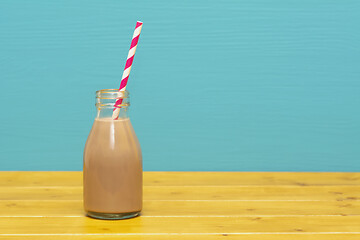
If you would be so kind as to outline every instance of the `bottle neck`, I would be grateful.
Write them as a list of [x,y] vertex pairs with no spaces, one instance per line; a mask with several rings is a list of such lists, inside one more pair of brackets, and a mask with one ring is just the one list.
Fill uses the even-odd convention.
[[[97,111],[96,118],[106,118],[108,119],[113,118],[115,121],[116,119],[116,117],[113,115],[117,113],[114,113],[114,107],[111,108],[98,108]],[[117,116],[117,119],[122,119],[129,118],[129,111],[128,107],[121,107]]]
[[126,91],[119,92],[118,90],[114,89],[103,89],[105,90],[100,90],[96,92],[96,103],[97,113],[96,118],[101,118],[114,119],[114,120],[118,119],[122,119],[129,118],[129,108],[130,104],[129,99],[129,93]]

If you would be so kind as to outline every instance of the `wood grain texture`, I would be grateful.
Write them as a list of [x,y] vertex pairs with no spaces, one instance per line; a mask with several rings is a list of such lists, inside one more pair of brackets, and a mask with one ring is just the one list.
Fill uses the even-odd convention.
[[173,233],[190,233],[199,234],[208,233],[212,234],[217,233],[276,233],[283,232],[287,233],[306,232],[313,232],[328,233],[337,232],[360,233],[360,216],[305,216],[301,218],[297,217],[235,217],[229,216],[224,218],[204,217],[178,217],[174,218],[164,217],[141,217],[119,222],[120,221],[106,221],[87,218],[76,218],[54,217],[50,218],[32,217],[18,217],[0,218],[0,230],[1,234],[46,234],[61,233],[74,234],[97,233],[105,234],[108,233],[117,233],[125,235],[160,234],[158,235]]
[[[142,216],[147,217],[155,216],[159,217],[162,216],[175,217],[180,216],[215,217],[238,216],[251,216],[255,217],[270,216],[297,216],[301,217],[306,215],[325,216],[344,216],[349,215],[354,216],[360,215],[360,201],[275,201],[250,201],[199,201],[145,200],[143,204],[145,209],[142,212]],[[17,216],[21,216],[58,217],[62,216],[67,217],[84,217],[83,204],[81,200],[48,200],[38,201],[0,200],[0,217]]]
[[[195,175],[191,172],[144,172],[144,186],[185,186],[189,185],[194,186],[233,186],[247,186],[258,185],[262,186],[273,185],[320,186],[324,185],[328,186],[333,185],[360,185],[360,173],[323,172],[304,172],[300,173],[292,172],[204,172]],[[7,186],[34,187],[38,186],[42,187],[51,186],[82,186],[82,172],[65,172],[57,171],[46,173],[39,171],[33,171],[21,172],[17,171],[5,172],[0,172],[0,186]]]
[[[336,200],[340,201],[355,200],[360,200],[360,186],[270,186],[182,186],[144,186],[143,196],[145,200],[234,200],[262,200],[266,199],[271,200],[315,201],[324,200]],[[61,187],[0,187],[0,199],[3,200],[82,200],[82,187]]]
[[[91,219],[84,216],[82,201],[81,172],[0,172],[0,235],[0,239],[75,239],[117,239],[122,238],[138,240],[176,239],[183,240],[195,239],[208,240],[226,239],[275,240],[299,239],[316,240],[352,240],[360,238],[360,186],[358,182],[358,173],[253,173],[221,173],[201,172],[185,173],[157,172],[145,173],[144,200],[144,208],[141,217],[120,221],[107,221]],[[330,182],[326,184],[328,177]]]

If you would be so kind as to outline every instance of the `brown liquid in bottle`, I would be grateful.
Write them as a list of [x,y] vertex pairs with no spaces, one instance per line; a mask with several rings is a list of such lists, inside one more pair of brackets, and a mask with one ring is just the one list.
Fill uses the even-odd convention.
[[114,120],[110,118],[97,118],[94,122],[93,126],[87,140],[84,152],[84,207],[86,212],[90,216],[107,219],[116,218],[125,218],[138,215],[142,208],[142,156],[138,140],[136,136],[129,118]]

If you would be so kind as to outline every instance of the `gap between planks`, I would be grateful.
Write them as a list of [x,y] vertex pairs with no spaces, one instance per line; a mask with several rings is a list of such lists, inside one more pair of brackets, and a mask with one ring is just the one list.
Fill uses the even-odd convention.
[[[145,218],[235,218],[246,218],[267,217],[278,218],[291,217],[344,217],[344,215],[340,214],[327,215],[325,214],[318,214],[296,215],[261,215],[255,214],[253,215],[189,215],[185,216],[181,215],[168,216],[164,215],[157,215],[159,216],[153,215],[140,216],[138,217]],[[10,215],[12,216],[0,216],[0,218],[80,218],[85,217],[85,215],[65,216],[67,215],[61,216],[16,216]],[[350,215],[346,215],[349,216],[360,216],[360,214],[352,214]]]
[[170,236],[193,235],[217,235],[221,234],[232,235],[320,235],[335,234],[339,234],[344,235],[342,234],[351,235],[360,234],[360,232],[241,232],[237,233],[231,232],[225,232],[223,233],[77,233],[65,233],[43,234],[4,234],[0,233],[0,236],[155,236],[160,235]]
[[[130,240],[192,240],[196,239],[199,240],[290,240],[305,240],[303,239],[312,240],[358,240],[360,237],[360,235],[355,233],[337,233],[332,234],[324,233],[310,233],[305,235],[303,234],[292,233],[276,234],[238,234],[238,235],[230,233],[201,235],[194,234],[178,235],[170,235],[166,234],[156,235],[131,235],[123,236]],[[53,240],[103,240],[105,236],[99,235],[55,235],[50,236],[44,235],[12,235],[0,236],[0,240],[49,240],[49,237]],[[117,240],[122,236],[114,235],[106,235],[105,238],[110,240]]]

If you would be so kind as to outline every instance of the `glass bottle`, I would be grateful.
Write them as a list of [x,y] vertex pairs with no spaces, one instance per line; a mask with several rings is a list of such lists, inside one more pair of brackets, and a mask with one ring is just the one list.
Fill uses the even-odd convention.
[[[96,101],[97,115],[95,119],[84,149],[83,162],[84,207],[87,215],[91,217],[102,219],[122,219],[134,217],[140,214],[142,207],[142,158],[141,149],[128,115],[129,101],[129,95],[127,91],[121,92],[115,89],[104,89],[96,92]],[[122,98],[122,103],[117,107],[120,107],[119,119],[115,120],[112,117],[115,101]]]

